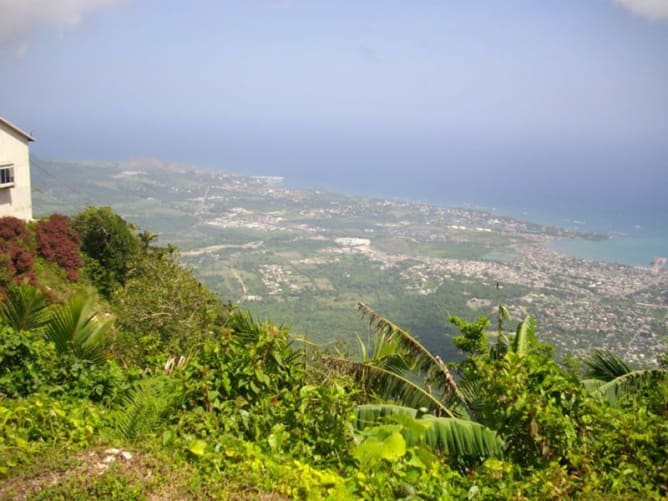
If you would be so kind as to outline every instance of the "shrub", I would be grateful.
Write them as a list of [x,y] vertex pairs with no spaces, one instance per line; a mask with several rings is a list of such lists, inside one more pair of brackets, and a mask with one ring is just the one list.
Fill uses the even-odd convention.
[[70,222],[69,217],[57,214],[55,214],[46,219],[38,222],[36,230],[37,250],[40,255],[50,262],[56,263],[65,270],[67,278],[76,282],[79,278],[79,270],[83,263],[79,252],[80,240],[78,235],[70,226]]
[[29,331],[18,332],[11,327],[0,328],[0,393],[11,398],[26,396],[43,388],[51,379],[55,366],[56,356],[53,344],[46,341],[40,333]]
[[4,217],[0,219],[0,251],[7,251],[9,245],[19,243],[28,244],[30,239],[30,234],[24,221],[13,217]]
[[33,265],[34,257],[31,251],[32,245],[30,233],[24,221],[11,217],[0,218],[0,293],[6,285],[13,282],[18,283],[26,281],[31,283],[35,283],[35,276],[33,270]]
[[108,207],[90,207],[75,217],[73,226],[81,238],[81,249],[88,257],[86,265],[89,275],[103,294],[109,296],[116,286],[125,284],[132,263],[136,260],[139,249],[139,240],[133,229],[127,222]]
[[123,288],[117,288],[111,296],[111,304],[117,316],[117,324],[120,332],[115,341],[114,352],[128,363],[143,364],[149,358],[161,353],[184,354],[203,343],[218,326],[222,325],[228,317],[229,309],[220,303],[219,299],[198,282],[191,270],[181,265],[174,255],[164,255],[156,253],[146,256],[139,260]]
[[7,264],[8,270],[13,279],[14,282],[18,284],[26,281],[34,285],[36,282],[36,278],[33,269],[34,255],[30,252],[17,245],[14,245],[8,248],[8,254],[9,260]]
[[102,364],[80,359],[71,354],[58,354],[55,345],[44,337],[40,331],[18,331],[8,326],[0,327],[0,398],[22,398],[34,393],[43,392],[55,396],[59,395],[104,402],[108,404],[121,398],[130,388],[137,375],[134,371],[122,370],[114,360],[107,360]]
[[32,456],[57,443],[61,448],[76,449],[88,445],[100,430],[103,423],[102,419],[103,411],[90,402],[71,398],[57,398],[44,394],[34,394],[22,399],[5,399],[0,406],[0,477],[11,469],[18,467]]
[[32,271],[32,267],[34,260],[34,255],[19,246],[15,245],[9,248],[9,254],[14,271],[16,276],[19,277],[22,275],[28,274]]

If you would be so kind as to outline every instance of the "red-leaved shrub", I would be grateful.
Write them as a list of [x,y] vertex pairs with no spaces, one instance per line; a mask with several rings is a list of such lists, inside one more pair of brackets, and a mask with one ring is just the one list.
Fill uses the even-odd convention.
[[35,286],[36,283],[36,278],[33,271],[33,267],[34,257],[32,253],[17,245],[13,245],[8,249],[9,261],[7,265],[15,283],[21,283],[27,281]]
[[30,239],[30,234],[24,221],[14,217],[2,217],[0,220],[0,251],[7,251],[12,244],[19,244],[25,247],[28,243]]
[[4,286],[11,282],[20,283],[27,281],[32,284],[36,284],[36,278],[33,269],[34,256],[32,252],[32,243],[31,234],[25,222],[19,219],[12,217],[1,217],[0,222],[0,290]]
[[38,221],[36,230],[37,250],[39,254],[49,261],[56,263],[65,270],[68,279],[75,281],[79,279],[79,270],[83,264],[79,250],[80,246],[80,240],[78,235],[75,230],[70,227],[70,221],[68,217],[60,214],[54,214],[47,219]]

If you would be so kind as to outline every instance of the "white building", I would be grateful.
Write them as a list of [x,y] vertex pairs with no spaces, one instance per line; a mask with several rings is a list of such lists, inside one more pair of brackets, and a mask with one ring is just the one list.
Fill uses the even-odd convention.
[[35,141],[33,137],[0,116],[0,217],[11,216],[27,221],[32,219],[31,181],[30,176],[29,151],[28,142]]

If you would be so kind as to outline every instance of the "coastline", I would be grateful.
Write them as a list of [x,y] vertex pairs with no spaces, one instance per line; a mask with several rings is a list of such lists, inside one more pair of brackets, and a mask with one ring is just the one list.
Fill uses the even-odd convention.
[[[322,190],[347,196],[358,196],[450,208],[458,208],[486,212],[500,217],[509,218],[528,223],[552,227],[583,234],[597,235],[601,238],[553,238],[546,244],[549,248],[570,256],[593,261],[645,267],[649,267],[651,259],[655,257],[668,257],[668,228],[663,228],[656,214],[642,214],[627,215],[623,218],[611,211],[609,216],[599,211],[595,213],[582,207],[574,213],[568,214],[560,207],[552,209],[544,207],[514,207],[472,201],[438,200],[385,193],[365,193],[355,189],[347,190],[325,186],[310,186],[285,176],[281,185],[288,189]],[[641,226],[638,221],[650,221],[649,227]]]
[[549,242],[550,248],[570,256],[584,259],[621,264],[632,266],[650,267],[651,258],[668,256],[668,238],[645,236],[622,236],[614,235],[606,240],[597,241],[578,239],[556,239]]

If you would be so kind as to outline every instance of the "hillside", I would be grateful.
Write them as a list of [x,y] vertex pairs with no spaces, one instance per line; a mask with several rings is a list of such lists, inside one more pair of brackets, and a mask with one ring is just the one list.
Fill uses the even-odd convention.
[[512,334],[507,331],[508,311],[500,308],[494,324],[482,317],[472,323],[451,315],[449,321],[459,333],[453,339],[462,361],[456,365],[438,358],[403,328],[362,303],[357,307],[374,333],[374,344],[350,356],[294,340],[288,329],[254,320],[248,313],[217,299],[178,263],[174,247],[159,247],[150,232],[136,229],[107,208],[88,208],[71,219],[56,214],[29,225],[14,219],[0,219],[0,259],[10,263],[0,281],[0,499],[519,499],[661,499],[668,495],[665,454],[668,431],[668,372],[665,368],[633,370],[613,352],[598,351],[564,369],[553,360],[551,347],[537,338],[536,321],[527,315]]

